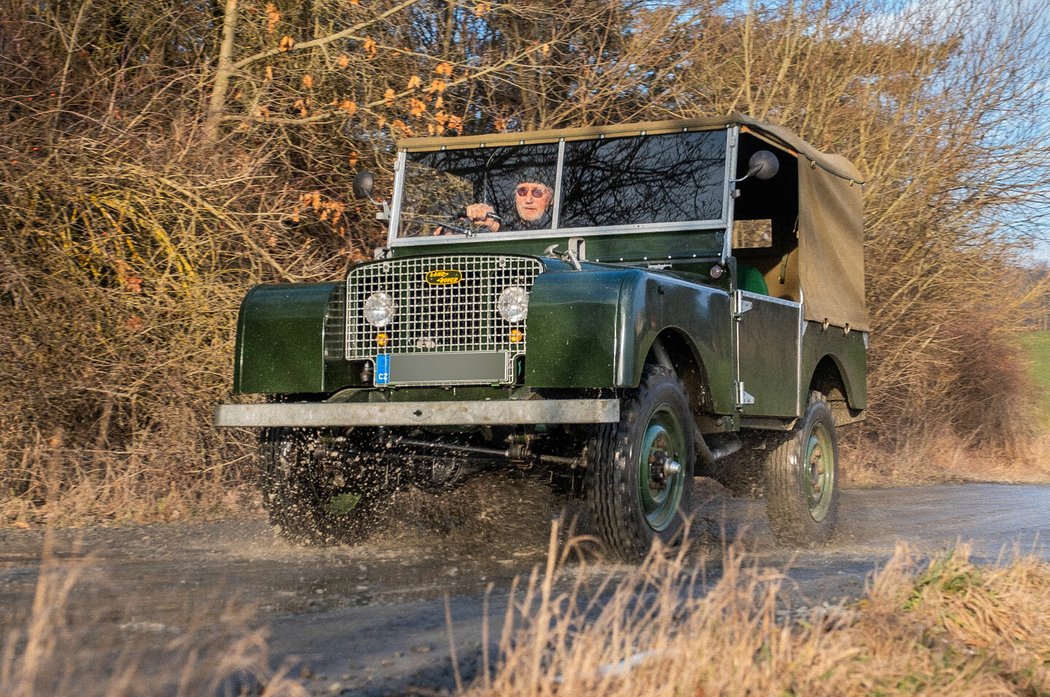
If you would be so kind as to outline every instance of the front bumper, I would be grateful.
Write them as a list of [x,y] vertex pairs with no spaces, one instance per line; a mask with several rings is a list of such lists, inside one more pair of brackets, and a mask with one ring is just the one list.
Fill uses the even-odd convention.
[[614,399],[577,399],[573,400],[469,401],[383,403],[339,403],[223,404],[216,407],[215,424],[220,427],[344,427],[367,426],[440,426],[608,423],[619,421],[619,401]]

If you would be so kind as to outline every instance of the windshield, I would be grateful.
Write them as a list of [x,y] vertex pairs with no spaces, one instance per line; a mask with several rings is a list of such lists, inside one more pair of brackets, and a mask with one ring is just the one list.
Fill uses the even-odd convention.
[[[410,237],[474,232],[466,210],[476,205],[488,213],[489,228],[479,227],[482,232],[508,231],[550,229],[552,225],[552,206],[557,166],[558,144],[547,144],[410,153],[407,159],[400,217],[401,235]],[[531,215],[523,210],[534,189],[549,191],[546,204],[538,215]],[[525,196],[516,196],[519,183],[525,190]],[[535,202],[528,202],[532,210],[536,209]]]
[[669,229],[686,229],[689,223],[716,221],[723,219],[726,167],[726,134],[724,130],[572,140],[568,142],[456,149],[407,153],[398,219],[398,237],[463,236],[523,232],[542,234],[552,230],[566,230],[585,235],[590,229],[638,231],[653,226]]

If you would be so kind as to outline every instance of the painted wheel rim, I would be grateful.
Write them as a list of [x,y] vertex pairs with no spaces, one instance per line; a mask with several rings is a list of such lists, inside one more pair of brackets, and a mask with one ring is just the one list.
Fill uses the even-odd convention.
[[805,445],[802,478],[802,482],[810,514],[814,521],[820,522],[825,518],[831,506],[835,479],[835,454],[831,434],[824,424],[816,423],[810,432]]
[[362,497],[360,493],[345,491],[331,496],[328,500],[326,508],[329,514],[335,516],[343,516],[350,515],[357,507],[360,504]]
[[650,528],[658,532],[664,530],[674,521],[682,495],[685,475],[681,472],[660,478],[660,461],[672,461],[680,463],[685,449],[683,430],[680,422],[673,410],[666,404],[657,408],[652,415],[646,428],[639,453],[639,494],[642,511]]

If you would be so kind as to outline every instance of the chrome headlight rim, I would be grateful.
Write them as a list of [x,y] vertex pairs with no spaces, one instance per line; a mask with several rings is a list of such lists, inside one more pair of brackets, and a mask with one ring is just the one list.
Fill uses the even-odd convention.
[[522,322],[526,319],[528,310],[528,292],[523,286],[513,285],[503,289],[496,302],[496,308],[501,317],[509,323],[514,324]]
[[379,291],[370,295],[364,303],[362,311],[365,319],[371,326],[381,329],[390,325],[397,313],[396,304],[390,294],[383,291]]

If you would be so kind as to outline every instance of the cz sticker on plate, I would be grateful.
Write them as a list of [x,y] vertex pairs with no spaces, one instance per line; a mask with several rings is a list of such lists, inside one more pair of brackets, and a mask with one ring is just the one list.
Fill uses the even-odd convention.
[[390,354],[379,354],[376,356],[375,385],[384,385],[389,384],[390,378]]

